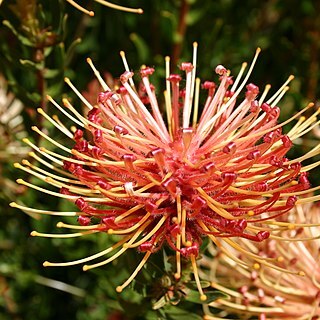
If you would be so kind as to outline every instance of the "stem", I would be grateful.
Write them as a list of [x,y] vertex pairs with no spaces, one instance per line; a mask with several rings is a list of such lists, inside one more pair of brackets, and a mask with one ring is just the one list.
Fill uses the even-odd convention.
[[177,64],[181,54],[183,42],[185,35],[187,26],[186,19],[189,9],[190,6],[187,0],[182,0],[181,3],[180,9],[179,20],[176,32],[176,39],[173,48],[172,58],[171,63],[171,67],[174,68]]
[[[37,61],[41,61],[42,67],[40,70],[38,70],[36,75],[37,79],[37,90],[41,97],[40,101],[40,105],[42,109],[46,112],[47,111],[46,88],[46,80],[44,76],[45,68],[45,61],[44,48],[38,48],[37,50],[36,48],[35,59]],[[43,117],[40,113],[36,113],[36,121],[37,125],[40,130],[42,129],[43,121]],[[37,144],[40,142],[41,136],[37,134]]]

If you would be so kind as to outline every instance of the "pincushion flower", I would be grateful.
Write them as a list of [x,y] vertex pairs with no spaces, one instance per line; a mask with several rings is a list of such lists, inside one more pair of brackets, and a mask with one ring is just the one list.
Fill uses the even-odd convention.
[[[203,237],[207,237],[223,250],[223,242],[250,258],[255,268],[273,265],[274,258],[263,257],[238,244],[239,238],[260,242],[272,236],[273,225],[278,225],[276,218],[283,217],[283,228],[290,228],[290,222],[285,222],[285,216],[296,204],[312,201],[318,197],[297,198],[310,192],[307,172],[318,164],[302,167],[301,161],[318,153],[319,145],[300,158],[290,160],[285,157],[292,146],[292,141],[311,130],[316,125],[318,110],[308,120],[300,115],[313,107],[312,103],[283,123],[277,123],[280,111],[277,105],[288,89],[287,85],[293,79],[291,75],[281,88],[268,98],[269,84],[259,95],[259,88],[251,83],[247,83],[261,49],[258,49],[245,76],[246,63],[243,64],[237,77],[233,79],[229,70],[219,64],[215,70],[221,83],[217,86],[212,82],[206,81],[201,86],[208,93],[204,105],[199,108],[200,79],[196,78],[197,43],[194,43],[193,63],[182,63],[180,69],[185,75],[185,82],[180,74],[171,74],[169,69],[170,59],[166,58],[165,118],[163,118],[154,87],[149,80],[155,69],[143,66],[140,71],[141,81],[140,86],[136,88],[123,51],[121,53],[126,71],[120,76],[121,86],[115,91],[106,85],[90,59],[87,60],[103,89],[97,99],[97,105],[93,106],[82,96],[68,78],[66,82],[89,110],[87,117],[81,116],[68,99],[63,99],[64,109],[50,96],[49,101],[80,128],[68,129],[60,119],[52,118],[41,109],[40,113],[76,144],[71,149],[33,126],[34,130],[60,150],[56,152],[35,145],[26,138],[26,143],[36,151],[30,154],[47,169],[36,167],[28,161],[23,161],[19,167],[60,190],[56,193],[18,178],[19,183],[49,194],[74,201],[79,211],[63,213],[44,211],[45,214],[76,216],[79,224],[71,225],[59,222],[58,227],[74,229],[79,232],[68,234],[44,234],[33,231],[32,236],[57,237],[73,237],[100,232],[122,236],[121,240],[105,250],[82,259],[64,263],[45,262],[44,266],[65,266],[86,263],[114,252],[112,256],[94,264],[84,265],[83,269],[87,270],[109,263],[131,248],[146,253],[137,268],[125,283],[117,288],[118,293],[130,283],[152,254],[166,244],[176,253],[176,280],[181,277],[181,258],[190,259],[201,300],[207,299],[200,285],[196,260]],[[287,135],[282,133],[282,127],[295,119],[299,119]],[[43,212],[38,210],[11,204],[29,212]],[[238,260],[231,251],[225,253]]]
[[3,187],[1,194],[1,197],[3,194],[11,198],[13,194],[21,192],[21,188],[17,188],[17,185],[4,174],[3,175],[4,165],[25,157],[30,149],[21,144],[21,138],[26,135],[21,114],[23,107],[22,102],[17,99],[12,92],[8,90],[7,82],[0,73],[0,182]]
[[212,248],[214,259],[207,257],[202,260],[203,267],[209,268],[210,279],[213,287],[227,294],[230,298],[220,299],[210,304],[211,307],[222,310],[212,314],[207,310],[206,320],[225,319],[226,314],[232,315],[240,319],[251,319],[255,317],[261,320],[268,319],[285,319],[314,320],[320,318],[320,270],[319,261],[320,229],[320,206],[308,204],[298,207],[291,212],[289,218],[292,224],[292,230],[279,231],[279,236],[291,239],[290,241],[266,240],[260,247],[256,246],[256,251],[265,256],[278,256],[277,265],[288,270],[300,270],[305,276],[294,275],[287,272],[280,272],[272,268],[262,268],[258,272],[232,260],[226,255]]

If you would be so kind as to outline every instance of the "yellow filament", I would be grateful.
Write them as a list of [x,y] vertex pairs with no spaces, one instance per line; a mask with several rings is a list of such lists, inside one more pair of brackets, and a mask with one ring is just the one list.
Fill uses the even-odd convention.
[[149,250],[145,255],[140,263],[135,270],[131,275],[122,285],[117,287],[116,290],[118,293],[122,292],[123,289],[131,283],[138,273],[140,271],[147,261],[151,254],[151,253]]
[[70,138],[72,139],[73,137],[72,133],[59,123],[49,116],[42,108],[38,108],[37,110],[39,114],[40,114],[44,117],[52,124],[58,129]]
[[[318,127],[319,123],[320,125],[320,121],[319,119],[316,123],[315,121],[318,119],[316,118],[311,117],[311,119],[307,119],[311,121],[310,122],[306,121],[304,125],[301,125],[301,126],[297,132],[293,137],[289,137],[293,140],[294,140],[300,137],[305,135],[305,134],[309,132],[314,128]],[[306,129],[303,131],[301,130]]]
[[[98,166],[98,164],[94,162],[88,162],[71,158],[70,157],[66,157],[64,156],[49,150],[43,147],[40,147],[39,149],[44,155],[44,153],[55,157],[62,160],[66,161],[83,165],[92,166]],[[71,151],[72,154],[75,154],[73,148]],[[78,153],[76,154],[80,154],[82,153]],[[62,164],[63,166],[63,163]]]
[[64,80],[74,92],[83,103],[89,110],[93,109],[93,107],[84,97],[76,88],[72,83],[69,78],[65,77]]
[[287,135],[290,137],[291,137],[295,134],[293,133],[299,132],[300,129],[299,129],[302,124],[305,123],[306,118],[305,116],[301,116],[296,123],[290,130]]
[[241,68],[230,90],[232,92],[234,92],[235,91],[244,72],[247,67],[247,62],[243,62],[245,63],[242,63]]
[[292,76],[291,74],[285,82],[272,97],[268,99],[266,103],[269,104],[271,104],[283,91],[287,86],[294,78],[293,74]]
[[91,265],[85,265],[83,266],[83,270],[86,271],[93,268],[99,267],[103,265],[107,264],[113,261],[114,260],[127,250],[130,245],[138,238],[141,233],[151,222],[152,221],[147,221],[146,223],[139,228],[133,236],[131,235],[129,241],[123,244],[123,247],[116,253],[111,257],[101,262]]
[[90,11],[84,8],[74,1],[72,0],[67,0],[68,4],[69,3],[78,10],[92,17],[93,15],[94,17],[94,12],[92,11]]
[[271,105],[271,107],[273,107],[277,105],[277,104],[282,98],[289,89],[289,87],[285,87],[283,90]]
[[238,298],[241,299],[243,297],[241,293],[238,292],[231,289],[229,289],[215,282],[213,282],[212,281],[211,286],[214,288],[218,290],[226,293],[232,297]]
[[100,0],[94,0],[97,2],[103,5],[111,8],[114,9],[121,11],[125,11],[125,12],[141,14],[143,13],[143,9],[139,8],[130,8],[114,4],[109,2],[110,1]]
[[186,209],[184,208],[182,208],[181,223],[181,229],[182,241],[183,245],[186,245],[186,218],[187,220],[186,213]]
[[[320,161],[318,161],[314,163],[303,167],[301,171],[299,172],[306,172],[311,170],[320,165]],[[316,190],[320,188],[320,186],[318,187],[313,188],[313,189],[317,189]],[[311,192],[311,190],[309,189],[307,190],[305,190]]]
[[246,268],[250,267],[247,263],[243,261],[238,258],[227,249],[223,246],[222,245],[220,241],[218,241],[218,239],[211,235],[209,235],[209,237],[217,246],[224,254],[236,263]]
[[142,193],[147,190],[155,186],[157,184],[151,183],[148,184],[139,189],[134,191],[134,194],[137,195],[142,196]]
[[[63,109],[51,96],[47,95],[46,97],[49,102],[50,102],[62,113],[75,123],[82,127],[84,127],[84,123],[75,118],[66,111],[64,107]],[[67,107],[71,106],[71,110],[73,109],[70,103],[68,101]],[[69,100],[64,99],[67,101]]]
[[108,230],[108,234],[115,234],[117,235],[130,233],[142,225],[146,221],[147,221],[150,216],[150,215],[149,211],[141,220],[131,227],[126,229],[118,230],[110,229]]
[[34,152],[29,152],[28,155],[36,160],[45,166],[59,173],[69,177],[71,178],[75,178],[74,177],[72,174],[60,169],[49,163],[35,154]]
[[[19,184],[21,184],[44,193],[49,194],[54,196],[63,198],[71,200],[76,200],[80,197],[78,196],[73,196],[55,192],[42,188],[30,183],[25,181],[22,179],[18,179],[15,181]],[[84,201],[102,203],[107,203],[111,200],[104,198],[99,198],[87,197],[83,197]]]
[[114,223],[117,223],[123,219],[130,215],[134,212],[144,207],[144,205],[140,204],[141,205],[137,205],[133,207],[127,211],[123,213],[117,217],[116,217],[114,221],[116,222]]
[[46,267],[49,266],[57,267],[64,266],[70,266],[79,264],[87,262],[98,258],[111,252],[120,246],[128,240],[129,240],[131,236],[127,236],[125,237],[115,244],[107,249],[95,254],[88,257],[77,260],[72,261],[68,262],[60,263],[54,263],[46,261],[42,264]]
[[[75,109],[70,103],[67,99],[63,99],[64,104],[77,118],[83,122],[82,127],[87,126],[85,127],[90,127],[90,126],[100,130],[108,134],[108,139],[113,141],[120,142],[122,141],[115,137],[115,132],[112,130],[106,128],[88,120],[78,113]],[[138,135],[129,135],[129,134],[125,136],[127,140],[132,140],[141,142],[147,144],[155,142],[145,138],[137,136]],[[154,160],[150,159],[145,159],[142,161],[148,161],[152,162]]]
[[99,232],[100,231],[89,230],[91,231],[77,232],[79,233],[65,234],[54,234],[40,233],[36,231],[33,231],[29,234],[32,236],[42,237],[51,238],[69,238],[78,237],[90,234]]
[[[126,59],[125,53],[124,51],[120,51],[120,55],[124,65],[126,72],[130,72],[130,69],[128,63]],[[129,78],[129,83],[131,87],[135,90],[135,87],[132,77]]]
[[207,203],[208,206],[214,211],[221,216],[225,218],[233,220],[238,219],[232,215],[221,207],[221,205],[210,197],[201,187],[198,187],[197,190]]
[[79,230],[91,230],[99,228],[101,225],[101,224],[85,226],[78,225],[74,225],[66,224],[60,221],[56,225],[57,228],[63,228]]
[[52,195],[58,197],[65,198],[71,200],[75,200],[79,197],[75,196],[73,196],[59,193],[55,192],[39,187],[38,186],[25,181],[22,179],[18,179],[15,181],[19,184],[21,184],[33,189],[40,191],[44,193]]
[[200,90],[200,86],[201,82],[200,78],[196,78],[195,83],[195,95],[193,111],[193,125],[192,123],[193,128],[196,128],[198,116],[199,102]]
[[[86,125],[90,123],[91,125],[91,122],[81,115],[71,104],[68,99],[64,98],[62,100],[64,106],[70,110],[79,120],[77,123],[80,121],[82,121],[83,124],[82,125],[83,127],[87,127]],[[71,118],[75,119],[74,117]]]
[[86,60],[89,65],[93,71],[94,73],[94,74],[102,87],[104,91],[109,91],[111,90],[104,80],[103,79],[100,74],[100,73],[95,67],[93,63],[91,58],[87,58]]
[[193,68],[191,72],[192,76],[191,83],[191,101],[192,101],[194,93],[195,87],[195,80],[196,74],[197,58],[197,54],[198,44],[197,42],[193,42],[193,60],[192,62]]
[[177,234],[176,239],[176,246],[178,250],[176,252],[176,267],[177,269],[175,274],[174,275],[175,279],[178,280],[180,279],[181,275],[181,254],[179,250],[181,249],[181,235],[179,234]]
[[[309,103],[306,107],[294,115],[292,117],[281,123],[268,129],[242,137],[238,138],[237,141],[238,143],[243,142],[247,140],[251,140],[251,139],[265,135],[265,134],[275,130],[284,126],[300,116],[303,113],[314,106],[314,103]],[[218,150],[225,146],[229,141],[225,141],[215,146],[215,150]],[[235,96],[234,94],[233,98]]]
[[64,187],[65,187],[71,191],[74,191],[80,194],[91,194],[98,193],[98,191],[96,192],[92,190],[87,188],[83,188],[75,187],[71,185],[59,182],[50,177],[42,175],[26,167],[21,166],[19,163],[15,163],[14,166],[24,171],[29,173],[29,174],[34,176],[48,183],[49,184],[59,188]]
[[49,159],[54,162],[58,164],[59,166],[63,166],[63,162],[55,158],[50,156],[50,155],[45,152],[44,153],[44,148],[38,148],[37,146],[30,142],[31,141],[27,138],[25,138],[21,140],[32,148]]
[[244,305],[238,303],[234,303],[220,298],[218,303],[214,302],[209,305],[211,306],[215,306],[219,308],[219,305],[223,305],[233,309],[236,310],[247,311],[257,313],[270,313],[274,312],[279,313],[284,313],[284,311],[282,308],[276,307],[256,307]]
[[150,175],[152,174],[146,173],[143,174],[155,185],[159,186],[165,181],[172,176],[173,172],[168,172],[170,173],[167,173],[165,177],[163,177],[161,181],[159,181],[155,179]]
[[262,102],[263,104],[265,98],[267,94],[271,88],[271,85],[269,84],[268,83],[265,87],[263,92],[260,98],[258,103],[260,104],[258,105],[262,105]]
[[316,146],[311,150],[307,153],[300,157],[290,161],[284,162],[284,165],[293,164],[291,163],[301,162],[311,157],[318,155],[320,152],[320,144],[319,144]]
[[190,117],[192,104],[191,90],[191,81],[192,76],[191,72],[187,72],[186,75],[186,95],[184,99],[183,114],[183,128],[188,128],[189,126]]
[[[72,126],[71,125],[70,130],[67,128],[59,118],[58,115],[54,114],[53,116],[52,114],[52,119],[62,128],[64,128],[64,130],[72,134],[76,131],[76,129],[74,126]],[[73,130],[74,128],[75,128],[75,130]],[[73,136],[72,137],[73,139]]]
[[[289,243],[301,241],[302,242],[316,240],[320,239],[320,235],[311,237],[297,238],[290,237],[288,238],[272,235],[270,235],[270,238],[281,241],[286,241],[291,242]],[[314,225],[311,227],[319,226],[319,224],[315,225]]]
[[234,94],[220,110],[205,124],[201,130],[200,134],[203,138],[204,137],[206,132],[210,131],[209,129],[213,124],[229,107],[235,100],[239,94],[242,90],[248,79],[250,75],[251,74],[257,59],[262,49],[258,48],[257,47],[254,57],[247,73],[243,81],[239,87]]
[[[298,184],[298,182],[294,180],[295,181],[291,181],[283,185],[282,186],[271,190],[272,191],[272,195],[271,193],[267,193],[248,190],[236,188],[231,186],[230,185],[229,190],[235,192],[235,193],[251,195],[259,195],[265,197],[272,197],[274,194],[275,193],[283,190],[289,187],[294,186]],[[290,172],[286,173],[288,174],[282,176],[282,178],[286,178],[286,176],[289,176]],[[284,194],[285,193],[281,193],[282,197]],[[268,182],[272,182],[271,180]]]
[[172,116],[171,99],[168,93],[168,91],[164,91],[165,104],[166,112],[167,117],[168,129],[170,136],[171,140],[173,139],[173,135],[172,120]]
[[47,177],[43,180],[50,184],[58,188],[64,187],[65,188],[72,192],[79,194],[88,195],[98,195],[100,194],[99,190],[93,190],[90,188],[83,187],[85,188],[83,188],[59,182],[50,177]]
[[[168,217],[167,216],[163,216],[152,230],[144,237],[137,242],[136,243],[124,244],[123,247],[132,248],[137,247],[148,240],[149,239],[159,230],[165,221]],[[150,220],[149,223],[151,222]]]
[[[265,277],[264,270],[262,270],[259,274],[261,280],[263,284],[267,285],[269,288],[273,288],[278,291],[283,292],[281,293],[292,294],[302,295],[305,293],[302,291],[298,291],[300,290],[290,287],[284,287],[277,283],[274,283],[270,281]],[[298,273],[296,274],[302,277],[305,275]]]
[[45,181],[46,176],[40,174],[35,172],[29,168],[25,167],[18,163],[14,163],[14,167],[18,169],[22,170],[30,174],[35,176],[44,181]]
[[[263,263],[268,260],[269,261],[274,261],[274,259],[265,257],[262,257],[257,255],[242,248],[241,246],[230,239],[226,237],[225,236],[224,241],[237,251],[241,252],[257,261],[262,264]],[[197,220],[197,223],[204,229],[202,230],[209,231],[218,232],[218,230],[213,227],[208,228],[204,223],[203,221],[199,220]],[[211,238],[214,243],[216,243],[218,246],[217,238],[210,234],[208,234],[209,238]],[[271,263],[270,266],[272,266]]]
[[77,216],[81,214],[80,212],[66,212],[50,211],[38,209],[31,208],[20,205],[14,202],[11,202],[9,205],[12,207],[17,208],[25,212],[32,213],[48,215],[59,216]]
[[81,181],[59,176],[55,174],[49,172],[31,164],[28,160],[24,159],[22,160],[22,164],[23,164],[33,169],[34,170],[39,172],[43,174],[47,177],[51,177],[57,180],[63,181],[67,183],[78,184],[83,185],[83,183]]
[[177,208],[177,212],[178,224],[181,225],[182,217],[182,210],[181,197],[178,193],[176,200]]
[[[88,160],[92,161],[91,164],[93,163],[95,164],[93,165],[102,164],[100,165],[111,166],[109,165],[115,166],[119,166],[123,167],[125,166],[124,161],[115,161],[101,160],[91,157],[80,152],[74,149],[72,149],[71,152],[72,154],[82,158],[86,160]],[[87,163],[86,163],[86,164],[91,165]],[[82,160],[81,162],[83,162]]]
[[202,289],[198,273],[198,270],[195,257],[192,253],[190,256],[190,258],[192,265],[194,275],[197,287],[200,295],[200,299],[201,301],[205,301],[207,298],[207,296],[203,293],[203,289]]

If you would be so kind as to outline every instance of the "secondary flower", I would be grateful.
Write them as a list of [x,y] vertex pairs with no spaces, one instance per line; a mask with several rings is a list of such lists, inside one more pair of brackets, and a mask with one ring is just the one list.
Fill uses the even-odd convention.
[[26,156],[30,150],[28,147],[22,146],[20,140],[26,134],[24,129],[23,120],[21,113],[24,105],[8,90],[7,82],[0,73],[0,184],[4,187],[0,193],[2,197],[4,195],[9,198],[13,196],[13,194],[21,191],[13,181],[6,177],[9,174],[3,174],[6,164],[11,163]]
[[289,270],[300,269],[304,276],[293,275],[287,272],[280,272],[272,268],[262,268],[258,271],[250,269],[241,264],[236,262],[221,252],[217,254],[216,250],[212,248],[214,258],[204,258],[201,264],[209,269],[210,278],[213,287],[226,293],[230,298],[220,299],[209,305],[217,310],[222,310],[213,315],[207,310],[206,320],[215,319],[223,319],[226,314],[236,316],[242,319],[251,319],[254,315],[261,320],[268,319],[285,319],[314,320],[320,318],[320,268],[319,263],[320,231],[320,206],[307,204],[303,206],[299,206],[290,213],[289,219],[292,224],[292,230],[281,230],[281,225],[279,221],[279,236],[291,239],[290,241],[268,240],[261,246],[255,249],[261,255],[271,257],[281,255],[276,264],[282,268]]
[[[56,152],[35,145],[25,138],[26,143],[46,159],[42,159],[34,153],[29,154],[48,169],[39,168],[26,161],[17,166],[60,190],[53,192],[20,179],[19,183],[49,194],[74,201],[80,211],[63,213],[52,212],[53,215],[69,215],[78,217],[78,225],[71,225],[59,222],[58,227],[75,229],[79,232],[63,235],[54,235],[32,232],[32,236],[61,237],[71,237],[103,232],[122,236],[121,240],[110,248],[83,259],[66,263],[45,262],[44,266],[64,266],[85,263],[113,252],[112,256],[100,262],[82,267],[86,270],[107,264],[132,247],[146,254],[135,271],[124,284],[116,288],[119,292],[130,283],[152,254],[165,243],[176,252],[176,280],[181,277],[181,257],[190,259],[198,289],[202,300],[206,299],[200,284],[196,260],[203,237],[207,237],[223,250],[223,242],[252,259],[252,266],[258,269],[261,265],[272,266],[273,259],[255,254],[250,248],[243,248],[237,242],[239,238],[260,242],[270,237],[277,218],[283,217],[283,228],[290,228],[291,224],[285,220],[285,216],[296,204],[313,201],[318,197],[297,197],[309,193],[307,172],[318,164],[302,167],[301,161],[318,153],[319,145],[300,158],[290,160],[285,157],[292,146],[292,141],[311,130],[316,125],[318,110],[308,119],[300,115],[313,107],[312,103],[283,123],[277,123],[280,111],[277,104],[288,89],[287,85],[293,79],[291,75],[281,88],[268,98],[269,84],[259,96],[259,88],[251,83],[247,83],[261,49],[257,50],[248,72],[244,75],[247,64],[243,64],[237,77],[233,80],[229,70],[220,65],[215,69],[220,81],[219,86],[206,80],[201,87],[208,93],[204,104],[199,108],[200,79],[196,78],[197,43],[194,43],[193,63],[182,63],[180,69],[185,75],[185,82],[180,74],[171,74],[169,69],[170,59],[166,57],[166,89],[164,94],[166,119],[162,115],[150,77],[154,73],[154,68],[144,67],[140,69],[141,83],[136,87],[123,52],[121,53],[126,71],[120,76],[121,86],[115,91],[106,85],[90,59],[87,60],[103,89],[98,97],[96,106],[92,106],[79,92],[68,78],[66,82],[89,110],[87,117],[81,116],[68,99],[63,99],[64,108],[48,96],[49,101],[76,124],[81,129],[68,128],[58,118],[52,118],[41,109],[40,113],[76,144],[71,148],[42,132],[36,127],[32,128],[61,151]],[[295,119],[299,119],[287,135],[282,133],[282,127]],[[36,210],[12,204],[28,212]],[[230,250],[229,255],[237,260]]]
[[[93,0],[107,7],[118,10],[128,12],[142,14],[143,12],[144,11],[140,8],[134,9],[136,8],[131,8],[118,5],[105,0]],[[90,16],[94,16],[94,12],[86,9],[73,0],[65,0],[77,9],[89,15]],[[1,5],[1,1],[0,3]]]

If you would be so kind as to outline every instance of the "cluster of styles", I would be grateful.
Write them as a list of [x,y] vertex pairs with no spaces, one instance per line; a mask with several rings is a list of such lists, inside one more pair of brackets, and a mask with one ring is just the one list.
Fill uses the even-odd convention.
[[[208,237],[226,257],[252,270],[259,270],[265,267],[302,276],[303,270],[289,270],[275,262],[285,259],[275,253],[270,256],[257,253],[254,245],[242,245],[242,239],[250,243],[258,243],[270,239],[277,241],[289,240],[291,235],[278,232],[302,227],[287,219],[288,213],[297,205],[315,201],[319,197],[310,195],[311,188],[306,174],[318,164],[302,166],[301,161],[312,157],[319,152],[319,145],[300,158],[290,160],[286,156],[294,141],[310,131],[317,123],[318,110],[308,119],[302,114],[313,107],[311,103],[283,123],[278,123],[280,109],[277,105],[288,89],[292,76],[273,94],[268,94],[272,86],[268,85],[262,91],[255,85],[248,82],[259,53],[258,48],[250,66],[244,62],[236,78],[232,77],[229,70],[219,64],[215,70],[219,84],[207,81],[202,83],[196,76],[197,43],[194,43],[193,61],[180,64],[181,75],[170,73],[170,58],[166,57],[166,89],[164,93],[165,108],[160,108],[154,86],[149,82],[155,69],[143,66],[140,71],[141,83],[136,87],[123,52],[121,54],[126,71],[120,76],[121,86],[115,90],[108,87],[89,58],[88,62],[104,90],[98,96],[96,105],[92,105],[82,96],[69,79],[64,79],[88,109],[87,117],[81,115],[68,99],[63,99],[63,108],[48,95],[48,100],[76,125],[68,129],[57,116],[51,117],[41,109],[37,110],[68,138],[74,141],[72,149],[34,127],[32,128],[62,152],[56,152],[35,145],[26,138],[25,142],[35,151],[29,154],[42,166],[35,166],[26,160],[16,166],[57,188],[57,193],[18,178],[18,183],[52,195],[73,201],[80,210],[73,212],[51,212],[24,207],[15,203],[11,205],[30,213],[39,213],[75,217],[75,225],[58,222],[58,227],[73,229],[75,233],[59,234],[46,234],[33,231],[32,236],[57,237],[61,238],[83,236],[94,233],[105,233],[121,236],[120,240],[105,250],[79,260],[61,263],[45,262],[44,266],[65,266],[84,264],[83,269],[87,270],[109,263],[131,248],[144,253],[143,259],[126,282],[116,288],[119,293],[128,286],[152,254],[166,245],[172,249],[176,258],[176,271],[174,276],[178,280],[181,276],[182,259],[190,259],[201,300],[206,301],[206,296],[200,282],[197,259],[203,238]],[[287,124],[297,120],[288,133],[284,134],[281,129]],[[93,264],[85,264],[106,255],[106,259]],[[206,99],[199,99],[201,89],[206,92]]]

